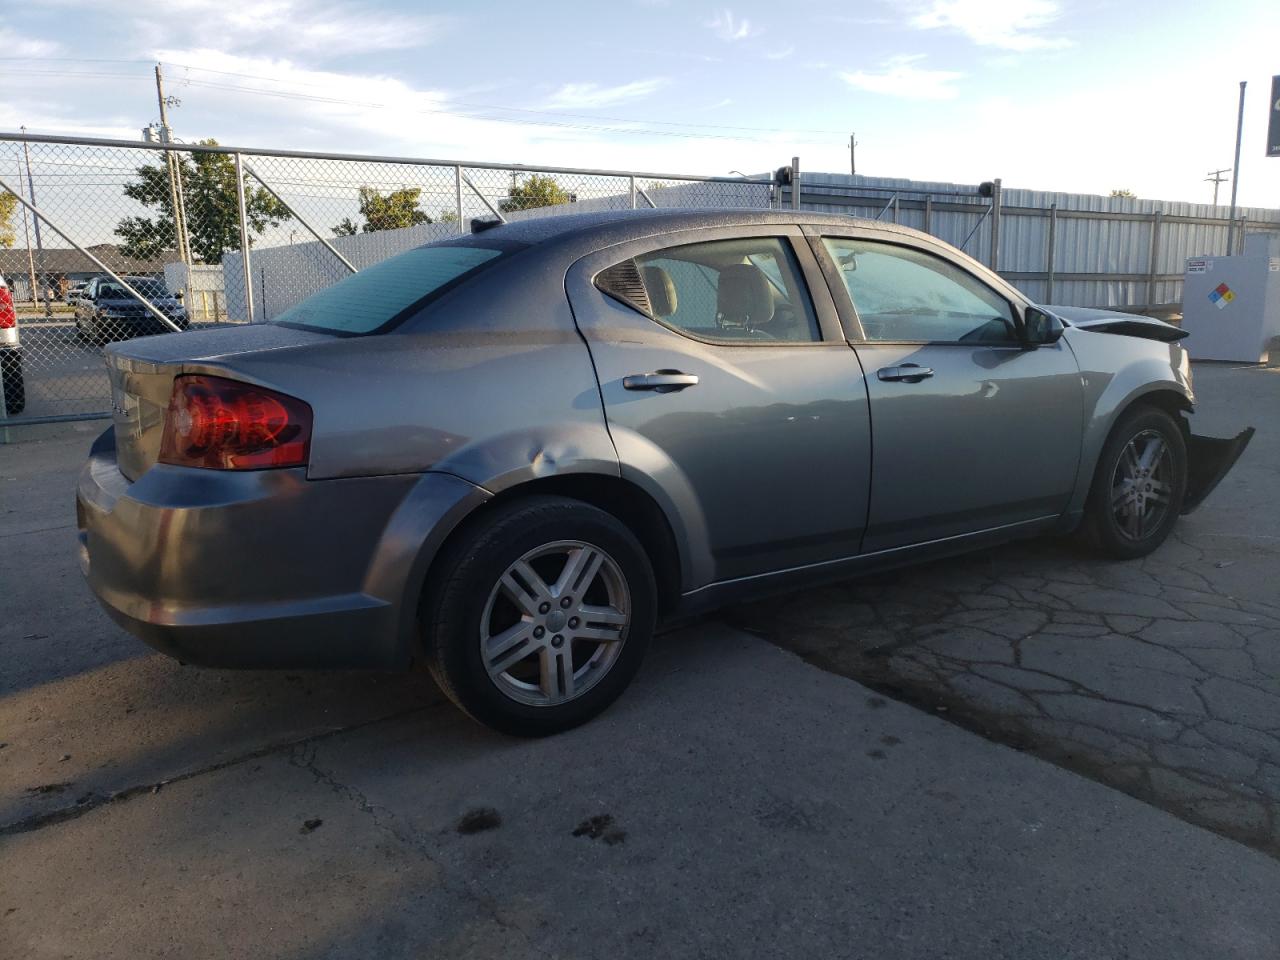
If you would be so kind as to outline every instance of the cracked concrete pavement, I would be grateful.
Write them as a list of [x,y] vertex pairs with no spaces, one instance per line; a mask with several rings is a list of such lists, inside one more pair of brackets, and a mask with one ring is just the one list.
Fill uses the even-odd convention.
[[1193,419],[1197,431],[1229,436],[1251,422],[1260,430],[1241,462],[1199,511],[1183,519],[1172,540],[1143,562],[1104,562],[1063,543],[1038,540],[730,610],[730,622],[771,638],[815,663],[945,714],[977,731],[1034,752],[1275,856],[1280,854],[1280,487],[1280,434],[1265,427],[1280,415],[1280,370],[1198,365],[1194,374],[1202,408]]
[[[1280,515],[1267,502],[1280,461],[1264,430],[1225,487],[1145,564],[1102,564],[1043,541],[732,611],[729,619],[775,638],[825,670],[715,621],[661,637],[632,691],[602,719],[567,735],[531,744],[498,737],[464,720],[421,675],[221,672],[186,668],[148,651],[105,619],[80,582],[71,547],[73,474],[99,425],[80,425],[0,451],[0,836],[0,957],[213,955],[254,957],[569,956],[1161,957],[1273,957],[1280,953],[1280,863],[1275,858],[1276,646]],[[1198,368],[1206,409],[1200,418],[1228,433],[1240,390],[1251,414],[1275,409],[1280,378],[1236,388],[1236,379],[1265,373]],[[1058,766],[978,737],[945,718],[1052,759]],[[837,673],[850,674],[927,710],[902,705]],[[1271,857],[1218,835],[1242,838]]]

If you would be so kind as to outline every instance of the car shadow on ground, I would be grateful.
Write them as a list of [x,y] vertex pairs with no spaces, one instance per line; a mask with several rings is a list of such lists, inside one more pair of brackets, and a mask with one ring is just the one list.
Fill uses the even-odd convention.
[[139,654],[0,696],[0,730],[4,730],[4,784],[0,791],[0,828],[26,829],[48,817],[77,816],[130,791],[145,790],[254,756],[287,749],[290,745],[441,706],[444,700],[426,673],[248,671],[238,672],[187,667],[158,654]]
[[[0,761],[0,834],[28,832],[51,822],[77,818],[100,807],[262,757],[287,756],[343,734],[426,717],[433,738],[473,740],[476,731],[497,745],[522,742],[488,732],[460,713],[422,668],[398,672],[368,671],[222,670],[183,665],[122,635],[121,654],[105,662],[0,695]],[[684,631],[676,641],[669,632],[653,640],[655,649],[694,642],[695,631]]]

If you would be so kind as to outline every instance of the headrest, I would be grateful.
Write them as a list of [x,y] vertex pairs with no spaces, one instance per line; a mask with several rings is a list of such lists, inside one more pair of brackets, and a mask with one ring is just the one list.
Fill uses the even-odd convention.
[[653,314],[657,317],[669,317],[677,311],[678,301],[676,288],[668,272],[660,266],[643,266],[643,280]]
[[757,267],[751,264],[733,264],[721,270],[717,295],[717,309],[722,321],[731,325],[757,328],[772,321],[774,312],[774,300],[770,284],[765,274]]

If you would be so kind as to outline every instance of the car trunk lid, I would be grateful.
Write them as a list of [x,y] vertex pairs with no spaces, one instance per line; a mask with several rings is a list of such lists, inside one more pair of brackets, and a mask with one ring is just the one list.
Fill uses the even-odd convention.
[[236,378],[235,357],[335,341],[333,335],[263,324],[143,338],[111,345],[103,352],[111,389],[111,409],[116,437],[117,466],[128,480],[136,480],[158,460],[174,378],[185,373],[205,373]]

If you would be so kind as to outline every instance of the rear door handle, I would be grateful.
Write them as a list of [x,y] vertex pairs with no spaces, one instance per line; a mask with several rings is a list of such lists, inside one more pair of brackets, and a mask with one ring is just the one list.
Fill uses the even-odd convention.
[[932,368],[920,366],[911,362],[897,366],[882,368],[877,371],[877,376],[880,381],[917,383],[934,375]]
[[687,374],[677,370],[669,370],[663,369],[652,373],[631,375],[623,378],[623,388],[629,390],[650,390],[663,393],[681,390],[699,383],[699,376],[691,374]]

